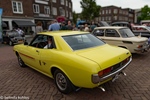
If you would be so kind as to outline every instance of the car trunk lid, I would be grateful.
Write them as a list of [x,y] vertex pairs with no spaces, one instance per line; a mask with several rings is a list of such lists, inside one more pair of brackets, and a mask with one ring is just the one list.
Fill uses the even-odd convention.
[[77,51],[77,55],[78,55],[93,61],[99,64],[100,68],[103,69],[107,68],[118,63],[122,61],[131,55],[129,51],[125,49],[117,47],[112,46],[108,46],[106,43],[106,45],[97,47],[90,50],[82,50],[78,52]]

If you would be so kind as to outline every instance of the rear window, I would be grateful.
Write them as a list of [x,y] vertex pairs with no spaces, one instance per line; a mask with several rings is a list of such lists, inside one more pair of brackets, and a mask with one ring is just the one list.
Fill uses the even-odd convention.
[[119,31],[122,37],[124,38],[131,37],[135,36],[132,31],[128,28],[122,28],[120,29],[119,30]]
[[67,43],[73,50],[77,50],[89,48],[99,46],[106,44],[105,43],[93,35],[91,34],[81,34],[79,35],[75,35],[63,36],[63,38]]

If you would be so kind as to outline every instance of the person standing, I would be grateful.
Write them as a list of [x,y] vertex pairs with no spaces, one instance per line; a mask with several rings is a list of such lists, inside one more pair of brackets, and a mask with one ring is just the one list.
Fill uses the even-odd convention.
[[55,20],[54,20],[51,25],[50,24],[48,30],[51,31],[56,31],[60,30],[60,26],[58,22]]
[[42,24],[39,20],[36,25],[36,34],[39,33],[43,31]]
[[73,26],[73,31],[78,31],[78,29],[74,23]]
[[73,25],[72,27],[71,21],[68,21],[68,23],[66,27],[67,27],[67,30],[73,30]]
[[89,32],[88,24],[85,24],[85,26],[84,31]]
[[90,27],[90,32],[92,32],[96,26],[94,22],[92,22],[92,25]]
[[16,31],[18,32],[20,36],[24,37],[24,33],[23,30],[22,30],[18,27]]
[[62,21],[60,30],[67,30],[66,26],[64,22],[63,23]]

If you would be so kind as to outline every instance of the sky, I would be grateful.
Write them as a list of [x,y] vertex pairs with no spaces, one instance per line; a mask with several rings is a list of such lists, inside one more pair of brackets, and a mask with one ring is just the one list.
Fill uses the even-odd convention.
[[[148,5],[150,8],[150,0],[96,0],[97,5],[100,5],[101,7],[113,5],[119,7],[124,8],[139,9],[145,6],[146,5]],[[77,12],[75,13],[80,13],[82,11],[80,3],[80,1],[83,1],[81,0],[72,0],[73,6],[73,11]]]

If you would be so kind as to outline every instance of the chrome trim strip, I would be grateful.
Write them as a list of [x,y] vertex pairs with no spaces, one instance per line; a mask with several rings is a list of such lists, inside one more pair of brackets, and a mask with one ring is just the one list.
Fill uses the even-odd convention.
[[132,57],[130,57],[130,59],[128,63],[127,63],[121,68],[116,71],[105,76],[99,79],[101,80],[98,81],[102,81],[113,76],[114,75],[120,72],[128,66],[131,62],[132,61]]

